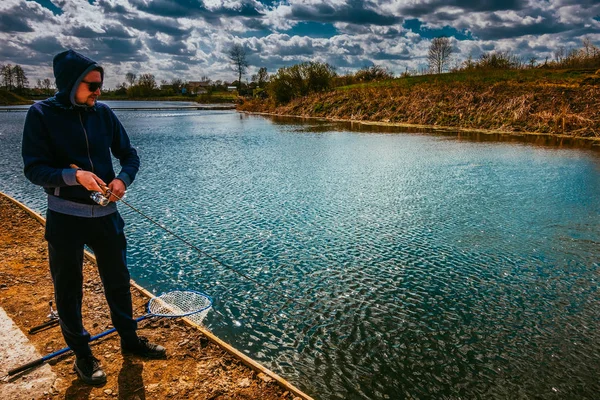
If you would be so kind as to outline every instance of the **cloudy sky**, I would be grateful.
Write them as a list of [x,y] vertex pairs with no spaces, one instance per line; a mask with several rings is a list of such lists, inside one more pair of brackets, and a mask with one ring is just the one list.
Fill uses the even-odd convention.
[[288,0],[284,1],[232,0],[0,0],[0,63],[22,64],[32,84],[39,78],[52,77],[51,64],[53,55],[67,48],[76,49],[99,61],[106,69],[106,83],[110,88],[123,81],[126,72],[153,73],[159,81],[178,77],[187,80],[200,80],[201,76],[232,81],[236,78],[225,53],[234,42],[246,47],[250,67],[247,79],[263,65],[271,73],[283,66],[313,60],[330,63],[341,73],[374,64],[387,67],[396,74],[425,67],[427,51],[433,37],[445,35],[451,38],[455,47],[457,61],[491,51],[510,51],[526,60],[532,57],[542,60],[549,57],[560,47],[577,48],[585,36],[600,46],[600,1],[596,0],[353,0]]

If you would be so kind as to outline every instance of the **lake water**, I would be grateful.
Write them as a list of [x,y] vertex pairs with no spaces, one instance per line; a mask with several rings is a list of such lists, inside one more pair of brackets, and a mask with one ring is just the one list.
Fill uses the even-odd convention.
[[[117,112],[141,156],[142,169],[126,197],[129,202],[222,262],[270,288],[256,285],[159,230],[121,204],[120,209],[128,225],[129,259],[133,279],[157,293],[175,288],[194,288],[215,297],[215,308],[204,322],[211,331],[319,399],[483,398],[594,398],[600,391],[600,152],[584,149],[541,146],[516,142],[466,140],[455,135],[382,132],[383,127],[361,132],[340,124],[269,119],[226,111],[122,112]],[[0,113],[0,189],[39,211],[46,209],[42,191],[24,180],[20,155],[20,137],[25,113]]]

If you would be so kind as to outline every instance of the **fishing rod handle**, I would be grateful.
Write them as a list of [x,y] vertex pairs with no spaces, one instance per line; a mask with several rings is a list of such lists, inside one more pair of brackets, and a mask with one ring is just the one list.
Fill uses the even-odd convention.
[[53,319],[46,322],[37,326],[30,328],[28,331],[29,334],[33,334],[47,327],[48,327],[60,324],[58,318],[55,319]]
[[39,365],[43,364],[46,361],[43,357],[36,360],[30,362],[14,369],[9,370],[8,372],[8,376],[11,376]]
[[[68,166],[73,169],[82,169],[79,167],[75,164],[72,163]],[[108,186],[100,184],[97,184],[105,191],[109,189]],[[116,195],[115,197],[117,197]],[[113,195],[114,197],[114,194]]]

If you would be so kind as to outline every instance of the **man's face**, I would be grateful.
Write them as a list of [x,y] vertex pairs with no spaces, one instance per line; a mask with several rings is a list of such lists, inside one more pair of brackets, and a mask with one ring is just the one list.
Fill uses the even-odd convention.
[[75,102],[82,105],[85,104],[90,107],[94,106],[97,98],[100,96],[100,90],[99,86],[95,91],[90,91],[90,84],[98,83],[102,83],[102,77],[99,71],[92,71],[87,74],[79,85],[75,94]]

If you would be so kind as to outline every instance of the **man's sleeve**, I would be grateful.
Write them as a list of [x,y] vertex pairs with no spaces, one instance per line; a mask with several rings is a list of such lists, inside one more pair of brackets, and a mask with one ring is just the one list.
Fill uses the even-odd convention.
[[111,146],[112,153],[119,161],[122,169],[116,177],[124,182],[127,187],[133,182],[140,167],[140,160],[135,149],[132,146],[126,131],[114,113],[109,109],[113,130],[113,140]]
[[53,166],[53,154],[47,130],[42,121],[42,117],[39,111],[32,107],[28,111],[24,127],[22,143],[22,156],[24,164],[24,175],[34,184],[46,187],[55,187],[74,186],[78,184],[75,177],[76,170],[70,169],[57,168]]

